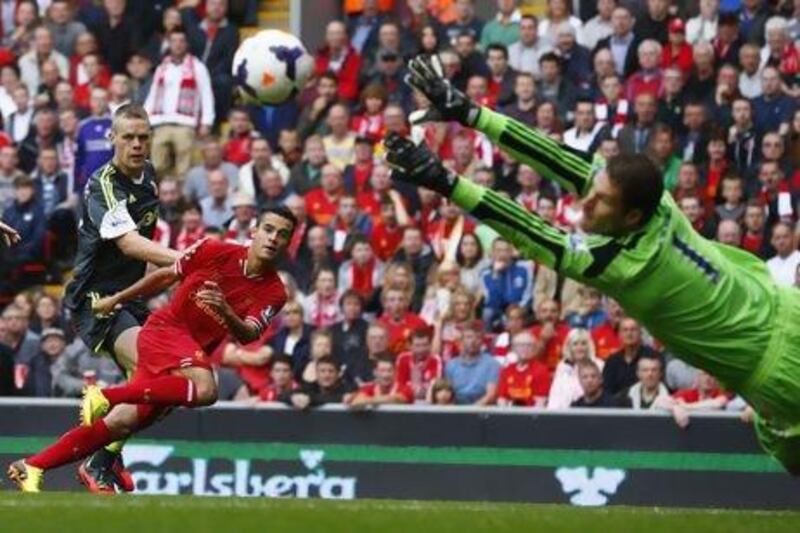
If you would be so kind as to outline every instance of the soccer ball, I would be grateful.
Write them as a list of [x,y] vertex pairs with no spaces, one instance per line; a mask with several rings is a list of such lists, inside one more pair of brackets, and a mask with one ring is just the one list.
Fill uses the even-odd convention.
[[233,58],[233,75],[244,103],[266,105],[277,105],[283,103],[297,94],[305,85],[313,71],[314,61],[300,40],[293,35],[279,30],[270,29],[261,31],[242,42]]

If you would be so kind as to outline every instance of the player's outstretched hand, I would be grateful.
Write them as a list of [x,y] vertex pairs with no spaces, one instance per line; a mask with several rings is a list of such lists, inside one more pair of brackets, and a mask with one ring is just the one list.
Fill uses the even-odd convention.
[[385,146],[387,151],[386,162],[392,169],[392,176],[397,179],[433,190],[447,197],[451,194],[457,182],[458,178],[454,173],[445,168],[441,162],[429,149],[424,143],[417,145],[410,140],[391,131],[385,139]]
[[2,236],[2,239],[6,246],[10,246],[20,241],[21,237],[17,231],[13,228],[2,222],[0,222],[0,236]]
[[408,67],[409,73],[406,78],[407,83],[424,94],[433,106],[420,116],[412,118],[412,123],[417,123],[433,121],[457,121],[466,126],[473,126],[477,121],[481,109],[468,96],[453,86],[443,73],[443,69],[438,55],[421,54],[409,61]]
[[197,292],[197,297],[200,302],[204,303],[214,310],[218,312],[221,316],[225,316],[231,312],[231,308],[218,284],[212,281],[205,281],[202,289]]

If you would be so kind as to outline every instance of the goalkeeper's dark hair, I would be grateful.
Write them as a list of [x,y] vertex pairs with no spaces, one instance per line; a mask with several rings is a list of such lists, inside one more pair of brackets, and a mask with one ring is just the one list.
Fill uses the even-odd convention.
[[606,169],[612,184],[620,189],[622,197],[622,201],[626,211],[637,209],[642,212],[641,226],[646,224],[654,214],[661,200],[664,190],[663,178],[660,169],[646,156],[641,154],[627,155],[618,155],[610,160]]
[[267,208],[262,211],[260,215],[260,220],[263,220],[264,217],[269,214],[274,214],[291,222],[292,224],[292,230],[296,229],[299,224],[299,222],[297,218],[292,212],[289,208],[284,205],[275,205]]

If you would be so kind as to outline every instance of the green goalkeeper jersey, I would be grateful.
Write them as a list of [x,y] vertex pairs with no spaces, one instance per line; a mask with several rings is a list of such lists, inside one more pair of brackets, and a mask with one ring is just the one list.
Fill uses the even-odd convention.
[[[624,237],[571,234],[554,227],[513,201],[462,178],[451,195],[455,202],[492,227],[516,246],[522,254],[584,284],[595,287],[617,300],[629,315],[638,320],[671,351],[695,366],[705,369],[731,387],[742,386],[753,372],[769,341],[779,294],[764,263],[748,252],[704,239],[692,227],[669,194],[665,192],[656,213],[642,229]],[[590,155],[569,148],[522,125],[512,119],[483,108],[476,127],[520,161],[533,167],[544,177],[558,181],[562,187],[582,197],[589,191],[596,168]]]

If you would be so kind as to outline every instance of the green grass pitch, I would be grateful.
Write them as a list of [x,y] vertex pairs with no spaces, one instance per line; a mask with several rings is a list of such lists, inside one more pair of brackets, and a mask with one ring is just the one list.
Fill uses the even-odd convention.
[[189,497],[181,496],[122,496],[100,497],[87,494],[47,493],[36,495],[2,492],[0,496],[0,530],[4,533],[36,533],[40,532],[77,533],[243,533],[247,532],[354,533],[420,533],[515,532],[540,531],[548,533],[565,531],[638,532],[767,532],[771,533],[800,531],[800,512],[754,512],[711,510],[681,510],[625,507],[579,508],[562,505],[543,505],[377,500],[342,501]]

